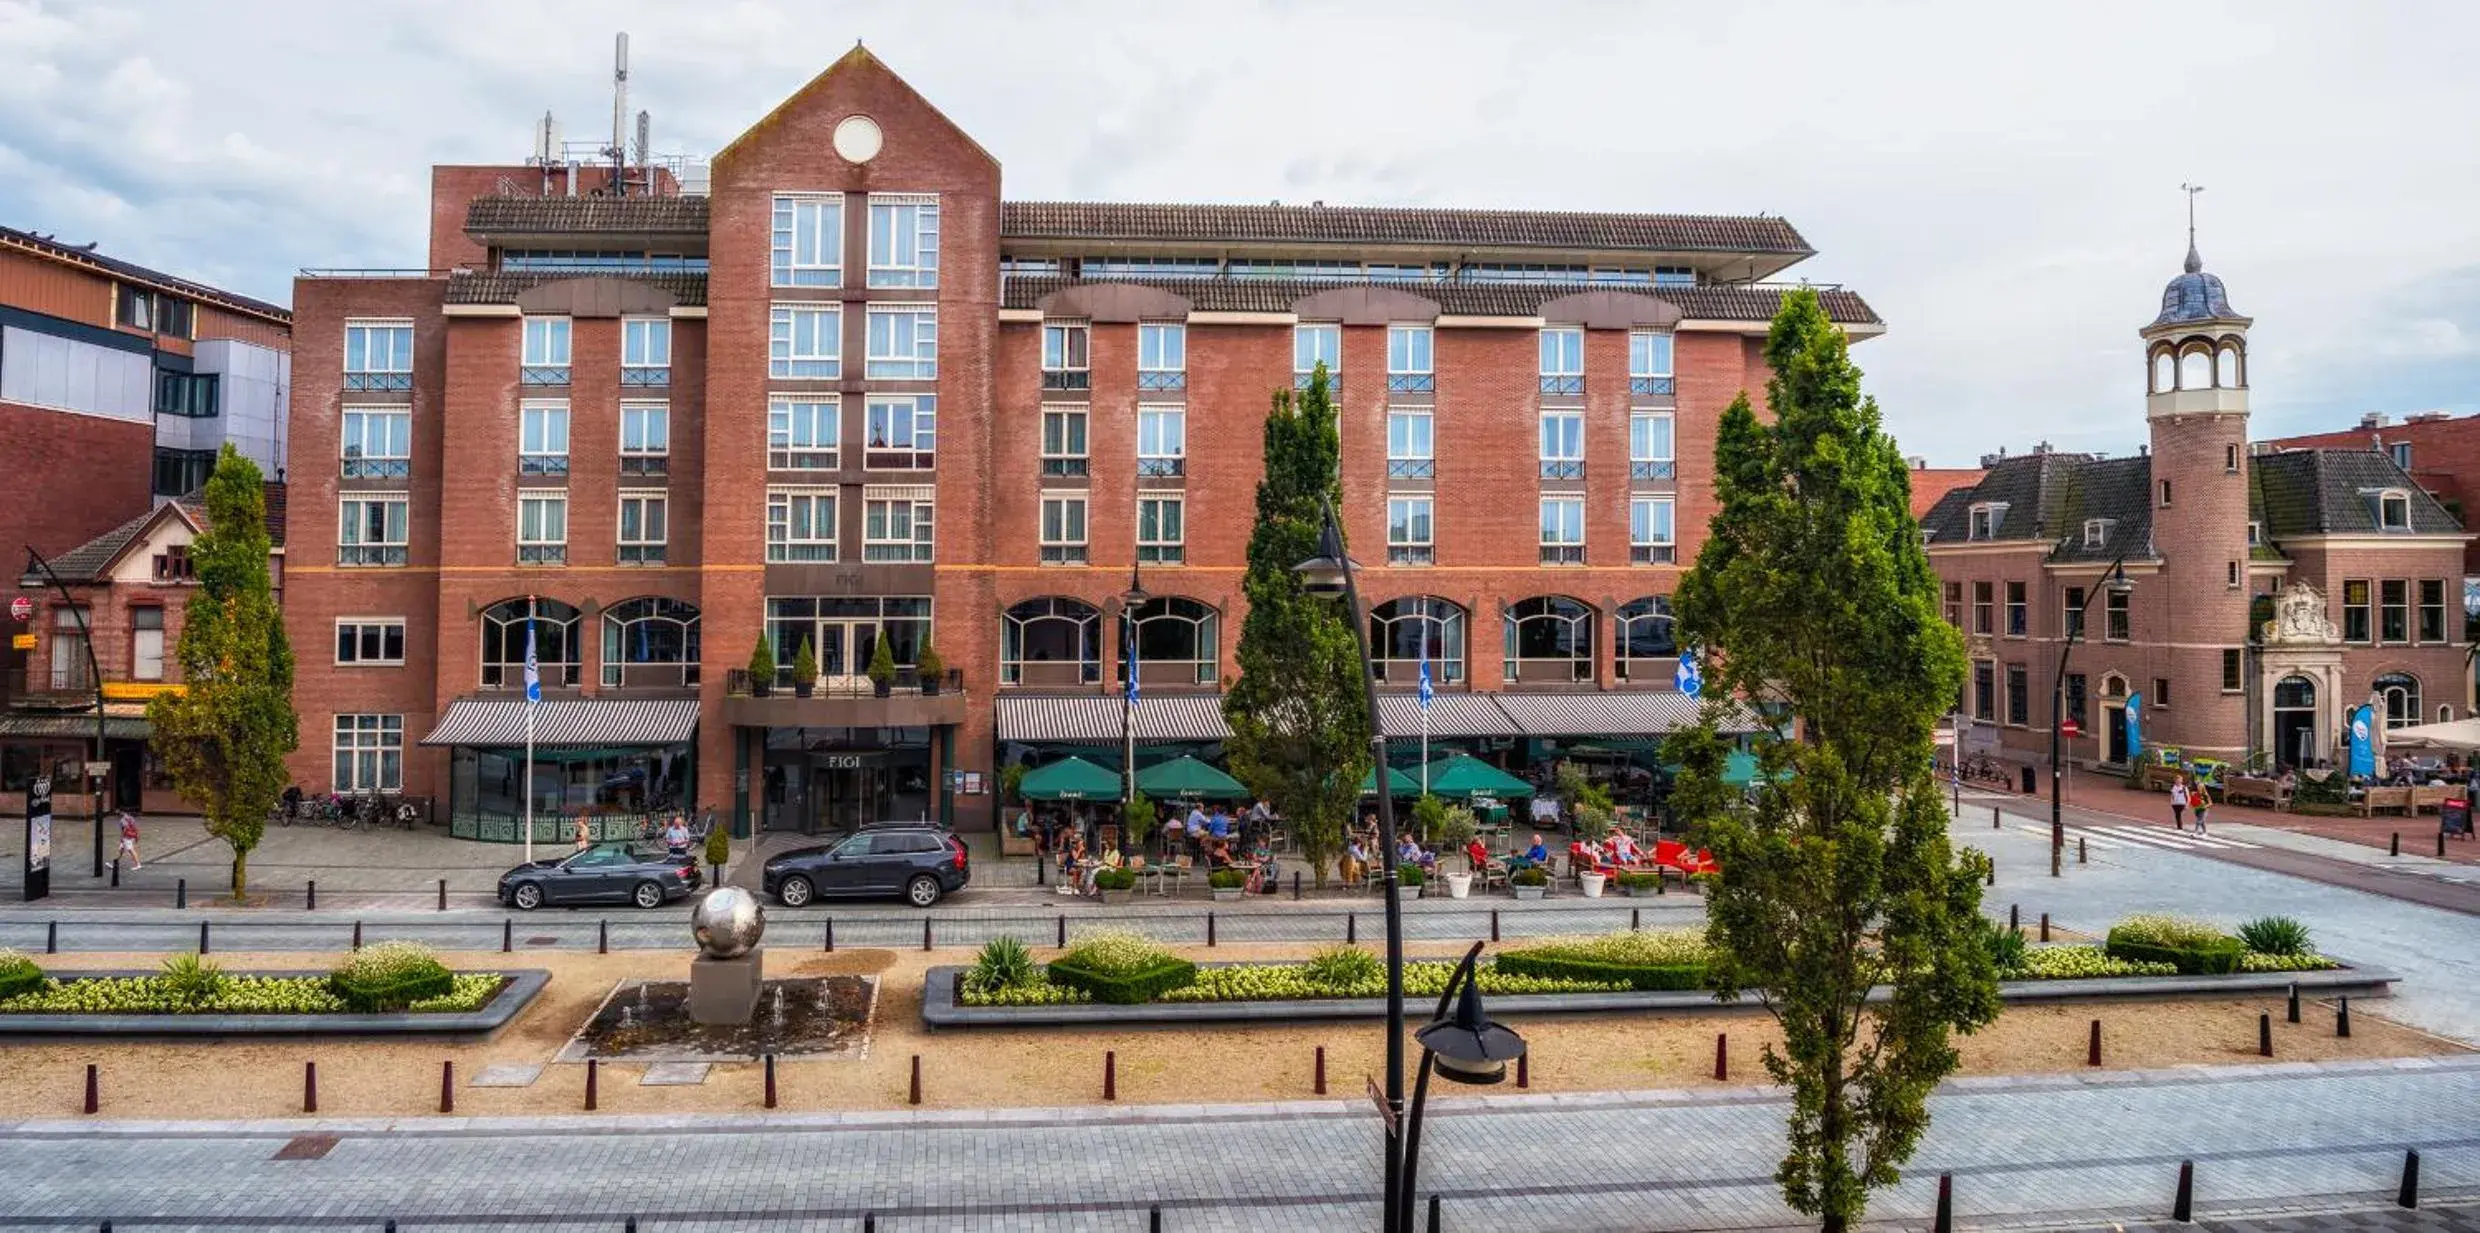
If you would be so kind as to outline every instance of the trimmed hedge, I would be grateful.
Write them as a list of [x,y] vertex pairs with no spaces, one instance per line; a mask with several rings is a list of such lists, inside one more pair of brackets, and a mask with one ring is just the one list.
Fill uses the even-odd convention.
[[454,973],[443,967],[432,970],[409,972],[392,978],[364,979],[343,973],[329,976],[329,987],[351,1012],[368,1013],[403,1010],[414,1003],[448,995],[454,985]]
[[46,979],[45,973],[32,959],[21,955],[10,954],[0,958],[0,1001],[42,988]]
[[2233,938],[2196,946],[2173,946],[2137,940],[2123,936],[2121,930],[2113,929],[2106,942],[2105,953],[2114,958],[2135,962],[2172,964],[2183,975],[2229,974],[2237,972],[2247,951],[2244,945]]
[[1622,985],[1636,991],[1680,991],[1704,988],[1706,968],[1703,964],[1675,965],[1652,965],[1634,964],[1538,951],[1515,950],[1500,953],[1494,961],[1498,970],[1512,975],[1563,979]]
[[1107,868],[1097,872],[1095,876],[1095,885],[1098,890],[1107,891],[1125,891],[1134,889],[1138,877],[1134,870],[1125,868]]
[[1197,979],[1197,965],[1191,961],[1167,956],[1131,971],[1111,972],[1081,967],[1062,960],[1053,961],[1046,968],[1048,980],[1053,984],[1079,990],[1102,1002],[1117,1004],[1138,1004],[1154,1000],[1167,991],[1189,985]]

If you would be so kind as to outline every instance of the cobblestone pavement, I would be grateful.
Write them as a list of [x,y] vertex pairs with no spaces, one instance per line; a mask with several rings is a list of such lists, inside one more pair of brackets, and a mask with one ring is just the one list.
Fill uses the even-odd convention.
[[[1373,1228],[1378,1126],[1363,1101],[1279,1105],[689,1118],[206,1124],[0,1123],[0,1227],[157,1229],[199,1227],[369,1228],[388,1218],[409,1230],[618,1226],[632,1215],[644,1230],[851,1228],[869,1211],[880,1229],[1138,1230],[1158,1204],[1168,1231]],[[2195,1162],[2197,1214],[2223,1219],[2373,1206],[2392,1200],[2406,1146],[2422,1151],[2424,1192],[2437,1201],[2480,1197],[2480,1059],[1967,1079],[1933,1098],[1934,1124],[1902,1184],[1876,1198],[1870,1217],[1917,1228],[1931,1213],[1938,1173],[1952,1173],[1963,1225],[2085,1225],[2167,1220],[2181,1160]],[[1782,1147],[1783,1101],[1769,1090],[1528,1096],[1442,1101],[1426,1127],[1422,1192],[1441,1194],[1446,1227],[1457,1229],[1744,1229],[1798,1225],[1770,1177]],[[308,1132],[338,1136],[320,1159],[277,1160],[278,1150]]]

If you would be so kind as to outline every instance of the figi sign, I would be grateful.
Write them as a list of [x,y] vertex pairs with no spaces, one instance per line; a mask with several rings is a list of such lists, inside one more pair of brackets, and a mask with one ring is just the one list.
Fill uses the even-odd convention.
[[52,780],[47,776],[39,776],[30,781],[27,792],[26,835],[24,862],[23,897],[27,902],[47,897],[49,892],[52,842]]

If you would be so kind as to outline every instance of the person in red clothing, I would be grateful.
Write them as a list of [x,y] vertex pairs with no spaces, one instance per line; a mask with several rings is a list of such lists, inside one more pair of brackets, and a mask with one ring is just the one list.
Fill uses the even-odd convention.
[[139,857],[139,826],[134,816],[124,808],[119,815],[119,843],[117,856],[124,855],[129,859],[131,868],[135,870],[142,867]]
[[1489,861],[1486,847],[1479,837],[1475,836],[1468,843],[1465,850],[1468,860],[1470,871],[1477,874],[1483,871]]

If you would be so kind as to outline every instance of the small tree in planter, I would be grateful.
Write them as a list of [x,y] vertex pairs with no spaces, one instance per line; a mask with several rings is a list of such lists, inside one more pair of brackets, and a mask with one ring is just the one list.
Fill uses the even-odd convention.
[[704,857],[711,869],[715,885],[721,886],[724,870],[730,858],[730,839],[728,827],[719,823],[710,827],[705,840]]
[[770,641],[765,634],[761,633],[748,663],[750,689],[752,697],[765,697],[771,693],[777,669]]
[[1614,825],[1614,813],[1606,803],[1597,802],[1589,798],[1576,803],[1574,813],[1576,834],[1579,839],[1590,844],[1598,844],[1608,836]]
[[1125,849],[1132,852],[1142,852],[1155,827],[1156,819],[1156,806],[1142,791],[1137,791],[1125,807],[1122,826]]
[[820,673],[811,641],[805,636],[799,645],[793,667],[793,683],[796,696],[806,698],[812,695]]
[[1426,846],[1437,841],[1446,817],[1447,808],[1443,801],[1433,795],[1425,794],[1414,800],[1410,815],[1417,841]]
[[1457,805],[1444,809],[1434,835],[1440,851],[1460,850],[1473,839],[1478,830],[1478,818],[1468,806]]
[[1209,874],[1208,882],[1213,898],[1223,902],[1237,901],[1243,892],[1245,885],[1245,875],[1237,869],[1220,869]]
[[875,646],[867,668],[867,674],[875,688],[876,697],[884,698],[890,695],[896,676],[896,670],[889,640],[882,637],[875,640]]
[[938,696],[941,691],[945,669],[944,661],[932,645],[925,642],[918,654],[916,670],[923,696]]

